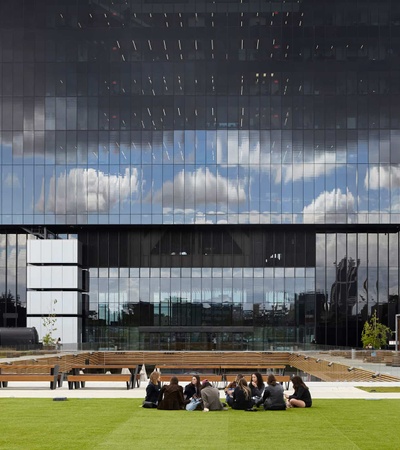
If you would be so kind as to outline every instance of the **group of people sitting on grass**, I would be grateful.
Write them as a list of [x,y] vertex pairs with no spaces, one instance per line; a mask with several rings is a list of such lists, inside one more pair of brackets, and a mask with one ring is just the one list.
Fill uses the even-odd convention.
[[146,390],[146,397],[142,407],[155,408],[166,410],[178,410],[185,409],[189,411],[200,410],[207,411],[227,410],[229,406],[237,410],[256,411],[258,407],[263,406],[264,410],[285,410],[292,407],[304,408],[312,405],[311,393],[300,376],[295,376],[291,379],[294,391],[292,395],[284,394],[283,386],[278,382],[273,374],[268,375],[266,386],[261,375],[258,371],[251,375],[251,380],[248,384],[243,374],[238,374],[234,380],[225,387],[225,402],[220,401],[220,391],[206,379],[201,382],[199,375],[193,375],[192,380],[185,388],[179,385],[179,379],[174,375],[168,384],[161,385],[159,372],[155,371],[150,375],[150,380]]

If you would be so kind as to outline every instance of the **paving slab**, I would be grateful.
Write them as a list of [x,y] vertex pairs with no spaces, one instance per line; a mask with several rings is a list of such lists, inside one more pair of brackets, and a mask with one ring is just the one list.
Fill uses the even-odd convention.
[[[91,383],[86,383],[86,387],[82,389],[68,389],[68,385],[65,381],[62,387],[55,390],[50,390],[47,383],[43,382],[31,383],[19,382],[9,383],[8,387],[0,389],[0,398],[55,398],[59,397],[76,398],[139,398],[144,399],[145,395],[146,382],[141,382],[141,387],[127,390],[124,383],[119,384],[114,382]],[[368,382],[370,383],[360,382],[307,382],[306,384],[310,389],[313,399],[365,399],[369,400],[380,399],[400,399],[400,393],[370,393],[357,388],[357,386],[371,387],[386,386],[395,387],[400,387],[400,383]],[[221,399],[224,396],[222,388],[221,390]],[[292,392],[292,388],[285,392]]]

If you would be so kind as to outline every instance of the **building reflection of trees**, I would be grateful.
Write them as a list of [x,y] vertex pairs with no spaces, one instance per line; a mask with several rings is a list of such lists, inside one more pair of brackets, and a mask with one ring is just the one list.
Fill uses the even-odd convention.
[[22,327],[26,326],[26,307],[21,304],[20,296],[18,295],[14,296],[11,290],[6,293],[4,292],[0,294],[0,320],[1,318],[0,326],[7,327]]

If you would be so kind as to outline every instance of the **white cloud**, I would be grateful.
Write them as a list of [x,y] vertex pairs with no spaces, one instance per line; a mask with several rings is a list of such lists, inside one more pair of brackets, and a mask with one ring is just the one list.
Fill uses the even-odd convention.
[[[286,164],[282,165],[282,175],[284,183],[288,183],[298,181],[304,179],[330,175],[337,168],[342,166],[343,164],[336,163],[335,154],[329,152],[325,154],[317,154],[313,163],[305,163],[301,162],[297,164]],[[281,173],[278,171],[275,178],[275,183],[280,183],[281,179]]]
[[3,185],[6,187],[11,188],[20,188],[21,186],[18,176],[16,174],[8,173],[4,179],[3,181]]
[[354,213],[355,200],[353,195],[348,189],[346,193],[342,193],[340,189],[334,189],[330,192],[326,191],[322,193],[310,204],[304,207],[303,211],[304,217],[304,223],[309,223],[320,222],[326,215]]
[[[174,180],[165,182],[160,190],[156,191],[153,196],[152,201],[158,203],[162,203],[163,207],[173,207],[175,212],[178,209],[186,209],[188,207],[211,204],[215,206],[216,204],[229,205],[233,205],[245,202],[246,196],[244,188],[234,181],[213,173],[208,169],[200,168],[193,172],[188,172],[184,170],[178,173]],[[149,196],[146,200],[150,201]]]
[[381,188],[390,189],[400,188],[400,167],[396,165],[388,166],[390,165],[382,165],[380,166],[374,166],[370,167],[366,174],[364,181],[364,186],[368,189],[377,190]]
[[123,203],[129,200],[132,194],[138,192],[138,174],[136,168],[126,168],[123,175],[108,175],[94,169],[85,169],[77,168],[61,174],[58,178],[52,177],[49,182],[49,188],[45,202],[44,182],[42,185],[42,190],[41,195],[36,205],[36,209],[40,212],[44,212],[44,204],[46,204],[46,212],[54,212],[58,214],[104,213],[106,213],[119,203]]

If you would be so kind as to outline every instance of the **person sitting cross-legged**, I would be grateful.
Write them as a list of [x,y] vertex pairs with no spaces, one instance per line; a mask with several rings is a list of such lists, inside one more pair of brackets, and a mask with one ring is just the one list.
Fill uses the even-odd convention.
[[158,399],[158,404],[157,408],[160,410],[179,410],[184,409],[185,404],[183,394],[183,388],[179,385],[179,381],[177,377],[173,376],[170,381],[169,385],[165,385],[161,388],[160,393]]
[[225,394],[226,402],[229,406],[233,406],[233,393],[238,384],[239,380],[244,377],[243,376],[242,374],[237,374],[237,375],[234,380],[229,383],[225,388],[224,390]]
[[254,372],[251,376],[251,382],[249,383],[249,387],[251,391],[252,400],[254,405],[258,407],[262,404],[262,397],[265,387],[264,381],[262,375],[258,372]]
[[269,374],[267,381],[267,385],[263,393],[262,402],[265,410],[286,410],[286,403],[284,397],[284,391],[282,385],[277,382],[275,377],[273,374]]
[[253,401],[252,403],[251,392],[245,379],[246,378],[241,378],[238,383],[238,385],[235,389],[233,393],[233,401],[232,408],[239,410],[248,410],[252,409]]
[[158,403],[158,399],[160,392],[161,388],[160,377],[160,373],[156,371],[153,371],[150,376],[149,382],[146,388],[146,396],[142,406],[146,408],[156,408]]
[[220,394],[218,389],[212,386],[208,380],[204,380],[202,383],[201,392],[201,396],[203,403],[203,412],[223,410],[228,408],[223,405],[220,399]]
[[193,375],[191,382],[185,386],[184,393],[184,397],[186,405],[186,410],[191,411],[198,409],[202,409],[202,401],[200,392],[201,390],[201,386],[200,379],[199,375]]

